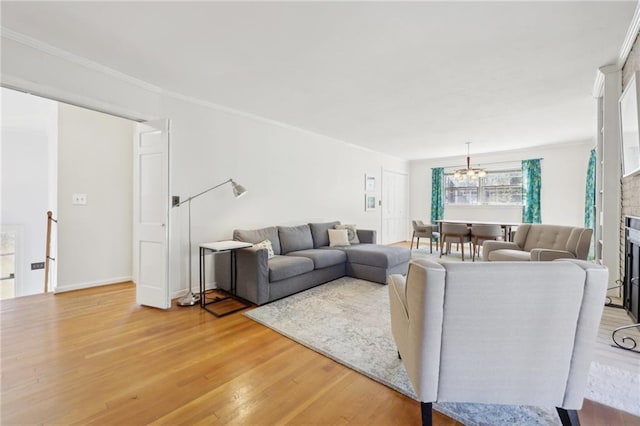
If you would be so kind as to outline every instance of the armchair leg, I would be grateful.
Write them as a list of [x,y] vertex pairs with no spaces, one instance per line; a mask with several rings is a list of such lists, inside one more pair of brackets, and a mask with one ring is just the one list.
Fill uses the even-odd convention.
[[412,250],[414,238],[415,238],[415,231],[414,231],[412,236],[410,250]]
[[556,407],[559,417],[563,426],[579,426],[580,424],[579,418],[576,410],[568,410],[558,407]]
[[472,252],[472,261],[475,262],[476,253],[477,247],[477,238],[473,238],[471,243],[472,247],[471,246]]
[[421,402],[421,410],[422,422],[422,426],[432,426],[432,403],[430,402]]

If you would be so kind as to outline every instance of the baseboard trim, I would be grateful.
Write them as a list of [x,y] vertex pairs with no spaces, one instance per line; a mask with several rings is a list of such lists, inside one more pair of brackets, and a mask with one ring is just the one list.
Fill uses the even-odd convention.
[[[172,292],[171,298],[174,299],[180,298],[186,295],[188,291],[188,289],[182,289]],[[214,282],[210,282],[205,284],[205,290],[209,290],[216,289],[217,287],[215,280]],[[194,293],[200,292],[199,291],[199,287],[195,286],[191,288]]]
[[60,286],[60,285],[55,288],[54,293],[60,293],[102,286],[115,284],[119,284],[125,282],[132,281],[134,277],[130,276],[124,276],[122,277],[115,277],[104,280],[73,284],[72,285]]

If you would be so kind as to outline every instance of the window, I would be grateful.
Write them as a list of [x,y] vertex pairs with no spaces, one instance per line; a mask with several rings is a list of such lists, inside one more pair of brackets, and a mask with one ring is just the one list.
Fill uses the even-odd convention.
[[471,179],[465,176],[462,180],[455,179],[453,173],[445,173],[445,204],[460,205],[522,205],[522,173],[521,169],[487,171],[487,175],[481,178]]

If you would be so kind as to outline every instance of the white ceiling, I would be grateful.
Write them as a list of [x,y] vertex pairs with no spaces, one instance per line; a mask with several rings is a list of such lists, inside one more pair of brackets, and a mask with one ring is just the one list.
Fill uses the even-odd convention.
[[595,129],[595,102],[591,95],[597,67],[616,62],[637,1],[501,2],[231,2],[1,2],[2,26],[169,90],[284,123],[406,159],[464,155],[469,139],[472,154],[592,139]]

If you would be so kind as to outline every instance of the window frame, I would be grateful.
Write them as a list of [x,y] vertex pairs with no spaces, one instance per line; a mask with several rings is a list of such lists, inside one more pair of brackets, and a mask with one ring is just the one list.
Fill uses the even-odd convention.
[[[452,206],[502,206],[509,207],[524,206],[525,191],[522,185],[522,168],[516,167],[512,168],[491,170],[487,170],[487,176],[472,180],[478,184],[475,186],[465,186],[447,187],[447,183],[449,179],[453,179],[454,171],[444,173],[443,188],[444,204]],[[517,188],[520,192],[521,203],[498,203],[486,201],[484,196],[485,188],[504,188],[513,189]],[[507,173],[512,173],[515,172],[520,172],[520,185],[485,185],[486,178],[492,174]],[[467,189],[475,191],[476,195],[476,203],[449,202],[449,192],[454,189],[461,190]]]

